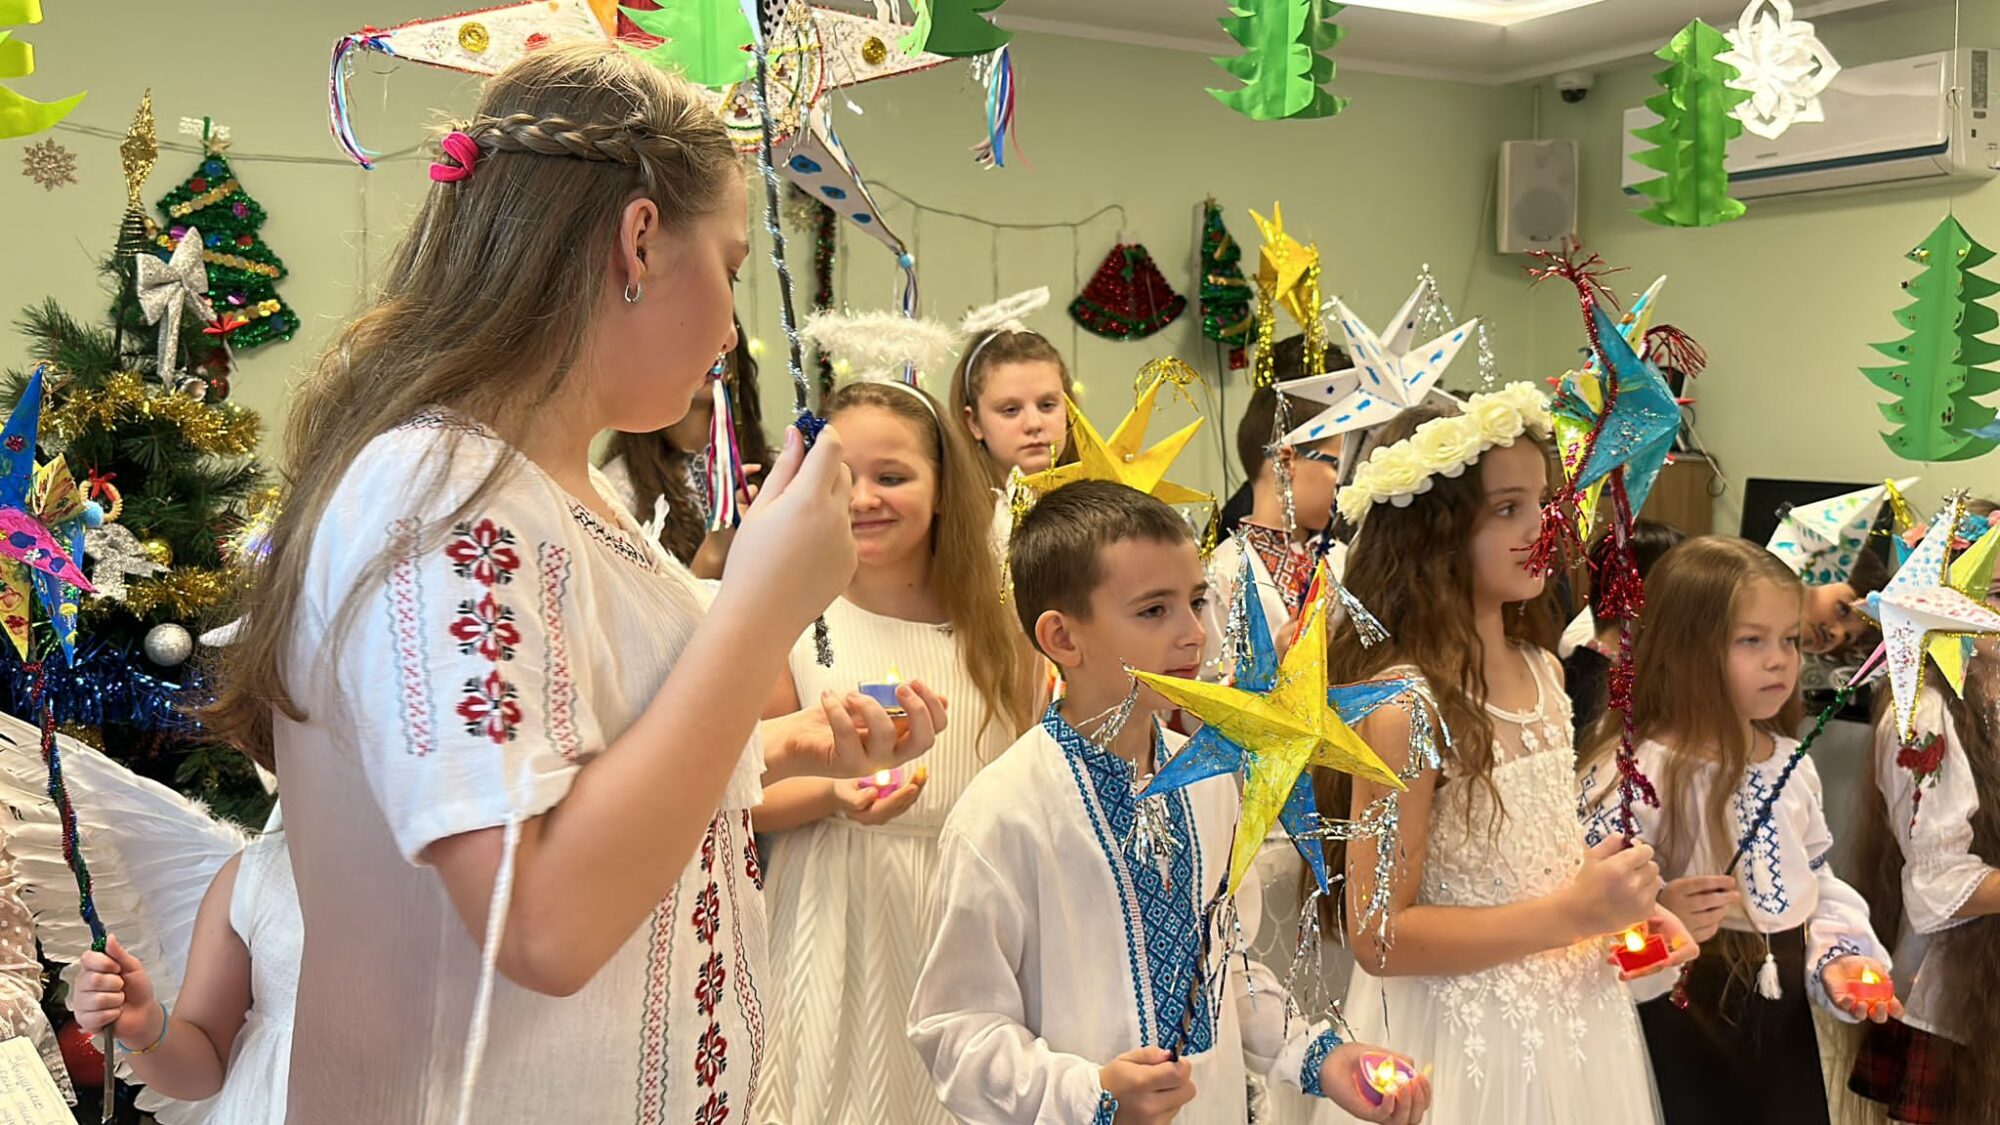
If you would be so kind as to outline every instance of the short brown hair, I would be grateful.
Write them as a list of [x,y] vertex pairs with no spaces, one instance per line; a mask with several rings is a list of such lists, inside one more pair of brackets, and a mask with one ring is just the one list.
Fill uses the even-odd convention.
[[[1268,457],[1267,449],[1281,434],[1275,432],[1278,391],[1274,388],[1260,388],[1254,391],[1236,430],[1236,451],[1246,479],[1254,479]],[[1278,341],[1273,348],[1273,368],[1275,381],[1283,382],[1339,370],[1352,366],[1347,353],[1337,346],[1326,345],[1320,370],[1308,370],[1305,361],[1305,338],[1301,333]],[[1294,405],[1294,422],[1310,413]]]
[[1193,540],[1192,532],[1178,514],[1160,500],[1127,486],[1109,481],[1084,480],[1064,485],[1043,496],[1018,522],[1008,548],[1015,608],[1025,634],[1034,641],[1036,623],[1045,612],[1054,610],[1087,620],[1091,596],[1103,580],[1102,551],[1118,541],[1143,540],[1170,544]]

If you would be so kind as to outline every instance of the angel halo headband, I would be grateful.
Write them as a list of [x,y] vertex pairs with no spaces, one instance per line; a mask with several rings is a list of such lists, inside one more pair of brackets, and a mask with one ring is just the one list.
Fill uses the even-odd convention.
[[1051,293],[1047,286],[1033,288],[968,311],[958,326],[968,339],[977,341],[965,358],[964,369],[968,374],[975,370],[978,357],[987,346],[1004,333],[1031,332],[1022,319],[1050,303]]
[[1512,445],[1525,431],[1546,439],[1553,429],[1549,408],[1540,391],[1530,382],[1514,382],[1494,392],[1470,395],[1460,414],[1429,420],[1400,442],[1377,448],[1357,469],[1352,482],[1340,488],[1336,499],[1342,515],[1351,523],[1359,523],[1373,505],[1384,502],[1407,508],[1419,494],[1429,491],[1438,476],[1457,478],[1491,448]]

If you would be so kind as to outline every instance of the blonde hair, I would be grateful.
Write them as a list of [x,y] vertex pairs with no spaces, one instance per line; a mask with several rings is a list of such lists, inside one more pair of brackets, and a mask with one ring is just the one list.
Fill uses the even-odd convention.
[[[948,391],[948,407],[966,438],[979,446],[991,484],[996,487],[1005,483],[1007,474],[971,435],[966,419],[968,411],[977,418],[979,401],[991,370],[1009,363],[1049,362],[1057,367],[1063,393],[1073,399],[1075,392],[1073,378],[1063,358],[1046,337],[1029,330],[1001,327],[982,334],[969,343],[963,356],[954,369]],[[1063,460],[1073,459],[1073,445],[1066,441]],[[1068,424],[1065,414],[1065,436]]]
[[[346,470],[371,441],[434,404],[488,419],[555,398],[566,388],[588,338],[625,207],[641,197],[657,204],[665,230],[675,234],[720,207],[741,178],[729,135],[698,90],[609,44],[578,44],[534,51],[489,81],[473,119],[458,126],[478,147],[475,173],[455,183],[433,184],[369,307],[348,325],[292,399],[282,470],[286,502],[271,531],[269,555],[248,580],[244,627],[237,642],[221,650],[217,698],[200,715],[209,728],[267,766],[272,760],[273,707],[297,722],[306,718],[283,677],[315,533]],[[504,456],[456,510],[417,533],[418,545],[430,543],[483,502],[517,465]],[[348,601],[386,573],[386,553],[360,574]],[[442,483],[459,436],[449,431],[432,469]],[[524,410],[523,433],[533,432],[533,413]]]
[[965,668],[986,706],[979,733],[998,717],[1011,735],[1018,735],[1031,721],[1033,665],[1030,654],[1002,596],[999,568],[991,543],[992,500],[979,467],[980,457],[960,427],[944,425],[937,404],[926,392],[906,384],[863,381],[842,386],[827,396],[822,409],[829,422],[845,411],[869,407],[889,413],[914,429],[922,446],[930,451],[938,482],[930,550],[933,562],[929,583],[944,608]]

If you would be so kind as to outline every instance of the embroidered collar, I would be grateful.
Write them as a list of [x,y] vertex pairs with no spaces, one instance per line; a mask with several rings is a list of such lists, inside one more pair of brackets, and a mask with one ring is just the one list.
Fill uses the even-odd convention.
[[1244,521],[1239,527],[1245,541],[1255,552],[1269,574],[1289,611],[1296,612],[1302,604],[1312,576],[1312,556],[1292,541],[1290,535],[1281,529]]

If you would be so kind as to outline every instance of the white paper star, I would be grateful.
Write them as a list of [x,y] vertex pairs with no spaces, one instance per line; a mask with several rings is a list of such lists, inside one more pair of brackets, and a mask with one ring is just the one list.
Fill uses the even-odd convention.
[[[1794,507],[1783,516],[1766,546],[1808,584],[1821,585],[1847,581],[1887,496],[1889,486],[1885,484]],[[1898,489],[1906,491],[1919,481],[1916,477],[1895,482]]]
[[1732,111],[1750,132],[1769,139],[1782,135],[1794,122],[1819,122],[1825,119],[1819,97],[1842,68],[1817,38],[1811,22],[1794,19],[1790,0],[1754,0],[1740,17],[1736,29],[1724,33],[1733,49],[1717,56],[1718,60],[1736,68],[1739,77],[1727,81],[1727,86],[1752,93]]
[[1422,345],[1413,347],[1417,307],[1425,291],[1421,283],[1398,313],[1386,342],[1337,298],[1327,304],[1344,335],[1356,367],[1281,383],[1278,389],[1292,396],[1324,404],[1322,412],[1284,437],[1285,443],[1297,445],[1381,424],[1426,400],[1447,366],[1472,335],[1478,323],[1476,318]]
[[1868,663],[1884,660],[1891,685],[1899,727],[1905,740],[1915,737],[1914,722],[1927,647],[1934,637],[2000,634],[2000,614],[1951,587],[1948,580],[1949,551],[1963,510],[1964,495],[1953,496],[1944,512],[1933,524],[1925,538],[1882,591],[1869,597],[1871,613],[1882,624],[1883,642]]

